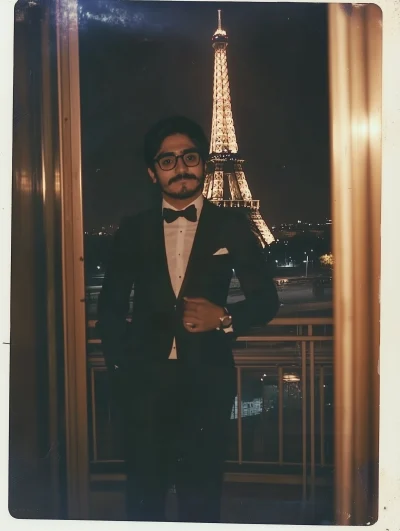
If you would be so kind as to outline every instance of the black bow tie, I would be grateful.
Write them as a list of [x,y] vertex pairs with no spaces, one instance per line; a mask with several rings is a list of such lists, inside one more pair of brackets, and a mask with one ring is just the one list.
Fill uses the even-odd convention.
[[163,217],[166,222],[170,223],[174,221],[180,217],[185,217],[188,221],[195,222],[197,221],[197,211],[195,205],[192,205],[187,208],[183,210],[174,210],[167,208],[163,208]]

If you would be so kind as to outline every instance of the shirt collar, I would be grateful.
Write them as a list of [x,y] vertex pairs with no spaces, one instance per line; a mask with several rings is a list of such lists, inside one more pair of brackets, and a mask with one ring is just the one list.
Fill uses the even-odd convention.
[[[203,194],[199,194],[201,195],[198,197],[188,205],[184,208],[187,208],[192,205],[196,206],[197,215],[197,219],[199,219],[200,214],[203,207],[204,202],[204,198]],[[171,205],[163,198],[162,203],[162,208],[169,208],[173,210],[185,210],[183,209],[178,209]]]

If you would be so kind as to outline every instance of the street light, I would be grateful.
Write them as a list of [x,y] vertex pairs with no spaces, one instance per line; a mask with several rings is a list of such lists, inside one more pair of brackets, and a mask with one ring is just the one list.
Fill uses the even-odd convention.
[[305,275],[307,279],[308,273],[308,264],[309,260],[308,255],[305,251],[304,254],[306,254],[306,261],[305,259],[306,267],[306,275]]

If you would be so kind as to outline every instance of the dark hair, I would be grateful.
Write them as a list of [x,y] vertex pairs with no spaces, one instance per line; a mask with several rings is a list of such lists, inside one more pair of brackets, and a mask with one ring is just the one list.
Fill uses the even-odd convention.
[[183,134],[189,137],[198,149],[204,162],[207,160],[209,149],[209,142],[202,128],[195,122],[183,116],[173,116],[159,121],[146,133],[144,141],[144,156],[147,167],[154,168],[154,159],[162,143],[166,137],[175,134]]

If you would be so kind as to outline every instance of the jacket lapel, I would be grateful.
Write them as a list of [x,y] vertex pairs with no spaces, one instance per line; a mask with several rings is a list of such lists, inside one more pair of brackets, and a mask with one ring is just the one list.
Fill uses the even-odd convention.
[[208,200],[204,199],[202,211],[199,220],[191,251],[188,262],[184,278],[177,299],[181,299],[188,287],[192,278],[196,276],[196,274],[200,274],[200,271],[195,271],[198,269],[201,262],[201,256],[204,256],[204,253],[207,247],[211,246],[210,241],[210,237],[213,233],[213,208],[215,208]]

